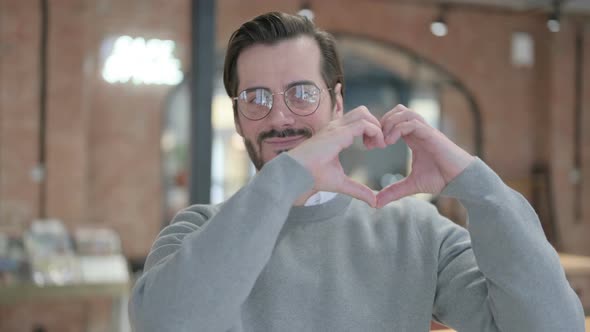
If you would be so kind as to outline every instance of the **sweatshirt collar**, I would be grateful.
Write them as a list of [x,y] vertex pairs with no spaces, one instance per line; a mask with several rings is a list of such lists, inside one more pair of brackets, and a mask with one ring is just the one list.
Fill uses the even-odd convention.
[[290,211],[288,218],[288,220],[308,222],[320,221],[331,218],[344,213],[346,210],[352,199],[350,196],[339,194],[335,194],[333,197],[326,201],[310,206],[293,206]]

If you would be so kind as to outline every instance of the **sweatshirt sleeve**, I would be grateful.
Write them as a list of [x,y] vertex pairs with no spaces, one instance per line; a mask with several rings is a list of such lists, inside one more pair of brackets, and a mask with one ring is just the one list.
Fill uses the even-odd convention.
[[220,207],[218,212],[211,216],[204,210],[190,208],[179,213],[170,225],[163,229],[154,243],[147,259],[144,273],[137,281],[133,289],[129,305],[131,323],[136,331],[225,331],[230,329],[239,316],[240,307],[249,294],[256,280],[269,259],[278,236],[293,203],[300,195],[312,188],[314,180],[306,169],[286,154],[281,154],[266,164],[250,182]]
[[443,190],[442,195],[458,198],[468,212],[468,231],[455,227],[447,227],[440,245],[437,290],[433,312],[434,318],[461,332],[478,331],[561,331],[584,332],[584,313],[579,299],[568,283],[556,252],[546,240],[537,215],[524,197],[504,184],[498,176],[478,158]]

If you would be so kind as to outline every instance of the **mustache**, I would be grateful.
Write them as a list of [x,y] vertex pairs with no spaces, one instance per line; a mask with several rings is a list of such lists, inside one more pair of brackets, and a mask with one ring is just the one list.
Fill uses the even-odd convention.
[[296,129],[292,128],[288,128],[280,131],[273,129],[269,131],[259,134],[258,139],[258,144],[261,144],[262,141],[266,139],[275,137],[282,138],[294,136],[303,136],[307,138],[312,136],[311,130],[304,128]]

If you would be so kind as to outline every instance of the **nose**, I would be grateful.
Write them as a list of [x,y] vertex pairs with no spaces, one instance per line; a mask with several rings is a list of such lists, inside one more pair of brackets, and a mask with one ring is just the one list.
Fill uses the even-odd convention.
[[295,121],[295,116],[288,108],[282,95],[275,95],[273,101],[273,105],[270,113],[267,118],[273,128],[280,128],[289,127],[293,125]]

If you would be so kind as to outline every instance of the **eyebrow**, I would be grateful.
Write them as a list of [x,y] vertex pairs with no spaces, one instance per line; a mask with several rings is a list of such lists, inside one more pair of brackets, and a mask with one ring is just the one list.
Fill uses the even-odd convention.
[[313,81],[307,80],[303,80],[299,81],[295,81],[290,83],[286,86],[284,90],[286,90],[294,86],[298,85],[307,84],[316,85]]
[[[284,91],[285,91],[292,87],[297,85],[308,84],[312,85],[317,86],[316,83],[310,80],[298,80],[300,81],[295,81],[291,82],[285,86]],[[251,91],[257,89],[264,89],[268,90],[272,92],[273,91],[269,88],[264,86],[255,86],[253,87],[249,87],[241,91]]]

